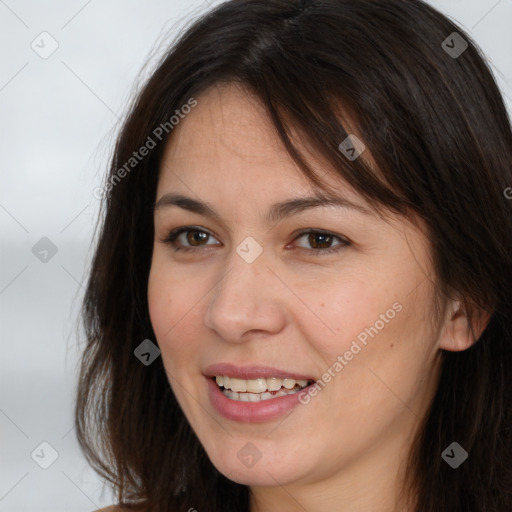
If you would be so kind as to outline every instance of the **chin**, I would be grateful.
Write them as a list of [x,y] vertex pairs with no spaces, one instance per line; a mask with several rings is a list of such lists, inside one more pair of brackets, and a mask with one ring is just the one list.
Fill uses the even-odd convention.
[[237,483],[250,486],[266,486],[287,485],[295,481],[301,476],[297,474],[297,466],[285,468],[279,465],[279,461],[263,457],[257,461],[244,458],[242,454],[238,457],[237,451],[228,454],[224,453],[217,458],[210,458],[217,470],[227,478]]
[[223,473],[227,478],[239,484],[250,486],[275,486],[277,482],[267,474],[260,471],[256,473],[250,470],[240,471],[241,470],[236,470],[229,473]]
[[284,482],[280,476],[280,473],[275,467],[268,472],[265,468],[261,467],[257,469],[256,467],[244,469],[236,468],[229,466],[220,471],[225,477],[239,484],[255,487],[257,486],[266,487],[286,484],[290,482]]

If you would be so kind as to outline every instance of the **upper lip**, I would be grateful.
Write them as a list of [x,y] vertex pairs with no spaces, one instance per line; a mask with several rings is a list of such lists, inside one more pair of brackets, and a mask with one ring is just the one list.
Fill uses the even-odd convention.
[[219,363],[208,366],[204,371],[204,375],[208,377],[223,376],[227,376],[242,379],[272,378],[271,377],[286,379],[285,378],[297,380],[315,380],[315,378],[310,376],[271,367],[254,365],[248,366],[235,365],[230,363]]

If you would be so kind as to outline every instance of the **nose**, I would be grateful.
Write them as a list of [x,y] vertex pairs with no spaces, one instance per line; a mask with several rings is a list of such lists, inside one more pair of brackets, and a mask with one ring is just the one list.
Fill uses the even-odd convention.
[[263,254],[252,263],[247,263],[236,252],[229,260],[228,269],[212,292],[208,308],[204,315],[203,322],[206,327],[215,331],[225,342],[238,343],[247,341],[249,333],[267,334],[277,334],[285,327],[287,318],[285,305],[286,289],[272,270],[268,267]]

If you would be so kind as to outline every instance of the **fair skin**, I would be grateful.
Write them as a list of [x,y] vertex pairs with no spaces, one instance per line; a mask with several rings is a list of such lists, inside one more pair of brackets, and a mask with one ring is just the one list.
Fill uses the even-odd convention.
[[[251,487],[251,512],[274,512],[288,510],[359,512],[392,512],[400,509],[396,498],[402,484],[404,463],[415,431],[434,394],[439,373],[440,350],[466,350],[474,340],[457,303],[444,299],[444,314],[439,325],[432,325],[434,294],[430,246],[424,232],[401,217],[380,218],[362,198],[330,171],[328,164],[312,155],[309,161],[345,198],[367,209],[368,213],[326,205],[293,214],[271,224],[266,217],[272,204],[313,194],[313,186],[300,172],[280,143],[261,105],[237,86],[214,87],[196,99],[199,105],[174,129],[163,158],[156,200],[171,192],[207,203],[218,213],[218,219],[173,205],[155,209],[155,239],[148,289],[150,316],[170,385],[183,411],[215,467],[228,478]],[[281,417],[261,422],[242,422],[224,417],[211,404],[204,370],[211,364],[225,362],[240,366],[256,364],[321,378],[366,328],[372,326],[397,303],[402,307],[378,331],[346,365],[306,405],[300,404]],[[253,237],[264,250],[255,261],[248,263],[235,250],[248,237]],[[262,458],[250,467],[242,464],[237,452],[250,441]],[[162,242],[172,229],[183,226],[196,226],[178,237],[175,244],[191,251],[175,251],[172,244]],[[298,239],[296,231],[307,228],[333,233],[331,240],[302,234]],[[326,248],[337,247],[341,250],[325,254]]]

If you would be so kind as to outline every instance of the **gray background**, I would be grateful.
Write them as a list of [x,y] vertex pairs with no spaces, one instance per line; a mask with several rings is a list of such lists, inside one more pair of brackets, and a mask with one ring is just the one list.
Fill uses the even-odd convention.
[[[111,494],[87,464],[79,450],[74,434],[72,414],[77,360],[81,349],[76,335],[77,313],[83,291],[83,283],[92,253],[93,229],[99,205],[92,191],[101,184],[115,136],[137,82],[148,74],[142,68],[151,55],[149,69],[165,46],[188,21],[219,1],[163,0],[142,1],[124,0],[63,0],[48,2],[0,0],[0,180],[0,322],[2,355],[0,373],[0,512],[42,511],[61,512],[88,512],[114,502]],[[490,60],[510,111],[512,94],[512,0],[448,0],[429,2],[467,29]],[[58,252],[43,263],[31,250],[43,236],[51,240]],[[51,462],[51,449],[39,443],[48,442],[59,455],[51,466],[43,470],[30,455],[40,463]],[[45,60],[31,47],[32,43],[42,53],[58,43],[58,49]],[[46,30],[56,42],[40,34]]]

